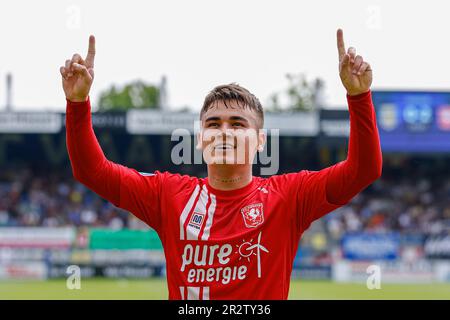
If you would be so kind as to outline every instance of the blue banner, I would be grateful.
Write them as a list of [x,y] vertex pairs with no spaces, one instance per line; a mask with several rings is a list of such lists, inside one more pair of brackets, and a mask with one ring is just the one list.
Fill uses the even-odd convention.
[[398,235],[393,233],[385,234],[376,234],[361,233],[357,234],[348,234],[343,237],[342,242],[342,249],[344,258],[351,260],[395,260],[398,256],[400,243]]
[[385,151],[404,152],[446,152],[450,151],[450,92],[431,92],[395,91],[373,91],[373,101],[375,106],[378,126],[382,149]]

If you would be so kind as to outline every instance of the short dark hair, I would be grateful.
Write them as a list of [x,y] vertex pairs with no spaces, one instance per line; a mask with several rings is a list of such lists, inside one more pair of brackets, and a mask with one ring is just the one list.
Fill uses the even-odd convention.
[[211,91],[208,94],[205,98],[200,114],[200,120],[205,112],[217,102],[222,100],[227,108],[228,108],[227,102],[233,101],[237,101],[238,105],[244,108],[248,108],[256,112],[258,116],[258,122],[257,124],[259,128],[262,128],[264,124],[264,114],[262,106],[260,102],[256,96],[243,87],[235,83],[230,84],[217,86]]

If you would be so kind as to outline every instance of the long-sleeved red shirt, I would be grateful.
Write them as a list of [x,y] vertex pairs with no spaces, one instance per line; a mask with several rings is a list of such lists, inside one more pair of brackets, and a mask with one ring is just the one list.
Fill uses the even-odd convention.
[[302,171],[263,178],[254,176],[250,184],[237,190],[225,191],[215,189],[209,185],[208,179],[156,171],[150,175],[107,160],[96,138],[92,127],[90,102],[75,103],[68,101],[66,118],[67,146],[74,177],[89,188],[118,207],[128,210],[157,231],[163,244],[166,259],[167,279],[170,299],[287,299],[293,262],[301,235],[313,221],[345,204],[381,175],[382,157],[375,115],[370,92],[355,96],[347,96],[350,115],[350,135],[347,159],[332,166],[319,171]]

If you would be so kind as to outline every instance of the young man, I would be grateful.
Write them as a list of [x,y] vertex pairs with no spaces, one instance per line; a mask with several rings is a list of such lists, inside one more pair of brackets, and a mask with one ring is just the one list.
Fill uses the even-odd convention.
[[[89,93],[94,74],[95,38],[90,36],[88,55],[84,61],[77,53],[60,69],[67,101],[67,145],[74,176],[80,182],[117,206],[131,212],[157,231],[164,247],[167,266],[167,279],[170,299],[287,299],[293,262],[301,235],[313,221],[345,204],[381,175],[382,159],[376,121],[370,90],[372,71],[368,63],[351,48],[345,50],[342,30],[337,31],[340,76],[347,93],[351,127],[347,160],[319,171],[303,171],[264,178],[252,176],[252,161],[257,151],[262,151],[266,136],[258,131],[263,125],[263,111],[258,99],[244,88],[234,84],[216,87],[206,98],[200,115],[202,128],[198,138],[208,169],[208,178],[201,178],[156,171],[152,174],[145,174],[112,162],[105,158],[92,129]],[[244,161],[236,161],[235,154],[240,150],[245,153]]]

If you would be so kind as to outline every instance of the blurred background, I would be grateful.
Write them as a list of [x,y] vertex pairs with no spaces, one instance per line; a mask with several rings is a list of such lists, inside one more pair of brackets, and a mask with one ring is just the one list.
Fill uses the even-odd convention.
[[[75,53],[86,54],[89,33],[97,37],[96,77],[91,94],[94,130],[106,156],[111,160],[145,172],[166,171],[206,177],[205,164],[176,164],[171,159],[172,148],[180,141],[171,139],[172,130],[185,127],[192,133],[205,95],[216,85],[237,82],[259,97],[265,109],[267,129],[280,129],[278,174],[302,170],[319,170],[346,158],[349,124],[345,95],[337,71],[336,28],[343,28],[347,46],[354,46],[374,68],[373,96],[383,152],[383,176],[346,205],[314,223],[302,237],[293,268],[289,299],[450,299],[450,79],[445,71],[450,68],[448,43],[435,37],[450,27],[446,14],[448,5],[438,1],[421,2],[351,1],[340,3],[322,0],[313,2],[293,1],[193,1],[102,2],[72,1],[18,1],[1,4],[0,16],[1,40],[5,46],[0,52],[0,245],[0,299],[166,299],[165,261],[161,243],[156,233],[136,218],[96,195],[73,178],[65,142],[65,101],[58,68]],[[69,290],[66,286],[72,264],[81,269],[81,290]],[[367,285],[378,271],[381,275],[381,287],[370,290]],[[259,164],[253,169],[256,176],[268,165]],[[191,161],[194,157],[194,136],[188,135],[192,148]]]

